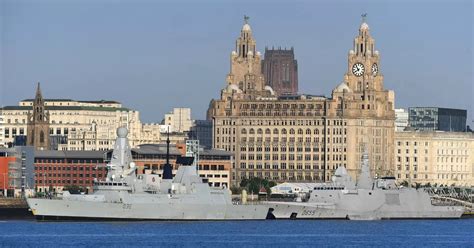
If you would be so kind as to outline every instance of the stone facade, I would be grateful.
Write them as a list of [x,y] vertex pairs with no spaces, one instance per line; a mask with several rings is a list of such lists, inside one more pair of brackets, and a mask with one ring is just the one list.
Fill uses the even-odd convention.
[[[163,125],[155,123],[141,123],[139,112],[122,106],[120,102],[107,100],[91,101],[79,101],[68,99],[46,99],[40,98],[43,105],[40,110],[45,112],[41,118],[50,118],[40,123],[37,121],[28,125],[29,118],[33,118],[34,113],[29,117],[36,100],[28,99],[20,101],[18,106],[6,106],[0,109],[2,122],[0,141],[6,145],[24,145],[28,143],[20,144],[16,143],[19,138],[31,137],[34,126],[41,128],[45,136],[45,144],[53,144],[49,148],[55,150],[68,150],[72,151],[85,150],[107,150],[112,149],[116,136],[116,128],[124,126],[129,129],[129,138],[132,148],[142,144],[162,143],[166,140],[167,125]],[[190,110],[188,109],[185,119],[176,127],[183,132],[170,132],[170,138],[173,143],[183,142],[188,138],[186,130],[190,130]],[[27,133],[27,125],[32,132]],[[35,141],[41,141],[40,137],[36,137]]]
[[170,132],[182,133],[189,132],[192,126],[193,126],[193,122],[191,118],[191,109],[189,108],[173,108],[173,110],[165,115],[162,124],[166,125],[169,129]]
[[408,131],[404,132],[395,132],[395,150],[396,176],[399,182],[406,181],[413,184],[414,183],[451,186],[474,186],[474,134],[470,132],[433,132]]
[[264,75],[265,80],[265,84],[269,86],[274,90],[276,95],[296,95],[298,92],[298,68],[297,61],[294,56],[294,48],[288,49],[269,49],[265,48],[264,59],[262,62],[262,72]]
[[[359,29],[359,35],[355,38],[353,48],[349,53],[347,72],[344,76],[344,81],[334,89],[331,98],[305,95],[277,97],[270,86],[264,87],[260,73],[254,70],[255,66],[260,64],[260,55],[255,50],[256,43],[252,36],[250,25],[246,22],[237,41],[237,51],[231,53],[231,71],[227,78],[227,85],[221,92],[221,98],[212,100],[208,112],[208,119],[213,121],[213,148],[234,152],[236,161],[232,181],[237,182],[244,178],[259,177],[277,181],[313,181],[330,180],[332,173],[340,166],[345,166],[354,177],[360,167],[360,158],[365,146],[368,148],[371,165],[377,175],[390,175],[394,173],[393,149],[394,123],[394,93],[383,88],[383,76],[379,71],[379,52],[375,50],[374,40],[370,35],[368,26],[364,21]],[[246,46],[241,46],[243,39],[249,44],[251,53],[241,52]]]

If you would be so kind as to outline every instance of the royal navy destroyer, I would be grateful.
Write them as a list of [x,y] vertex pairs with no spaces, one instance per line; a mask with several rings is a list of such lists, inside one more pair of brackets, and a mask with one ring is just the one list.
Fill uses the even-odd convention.
[[339,167],[336,171],[331,183],[317,185],[309,193],[309,198],[304,201],[292,202],[278,202],[274,201],[266,202],[274,216],[278,219],[339,219],[362,220],[399,219],[433,218],[460,218],[464,211],[463,206],[439,206],[433,205],[429,194],[422,189],[397,186],[394,177],[384,177],[377,179],[373,179],[370,174],[369,164],[367,152],[363,153],[362,158],[361,169],[356,184],[344,167]]
[[173,178],[171,165],[169,163],[169,137],[168,142],[167,162],[164,166],[163,176],[151,174],[137,175],[135,165],[132,160],[131,149],[127,138],[128,130],[120,127],[117,131],[117,137],[111,159],[107,166],[107,178],[103,181],[94,180],[94,193],[87,195],[74,195],[65,191],[61,199],[28,198],[27,202],[31,210],[38,220],[82,219],[87,220],[243,220],[266,219],[268,211],[268,206],[254,204],[236,204],[232,202],[229,189],[223,188],[212,188],[200,178],[195,165],[181,165]]

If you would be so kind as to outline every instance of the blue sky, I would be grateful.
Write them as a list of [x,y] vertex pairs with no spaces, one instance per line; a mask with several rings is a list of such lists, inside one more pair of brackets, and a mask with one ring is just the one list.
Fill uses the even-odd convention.
[[332,89],[342,81],[347,65],[347,54],[357,33],[361,14],[368,13],[368,23],[381,55],[380,71],[385,76],[385,87],[396,92],[396,107],[421,106],[437,106],[468,109],[471,126],[474,108],[473,45],[473,1],[216,1],[162,1],[68,0],[22,1],[0,0],[0,43],[0,105],[16,105],[19,100],[34,97],[35,83],[41,81],[45,98],[69,98],[83,100],[110,99],[120,101],[126,106],[140,111],[142,119],[147,122],[157,122],[173,107],[191,107],[195,118],[204,118],[210,99],[219,97],[219,92],[225,85],[225,78],[229,70],[229,57],[243,22],[243,15],[249,15],[258,50],[263,53],[265,46],[294,47],[299,66],[300,93],[324,95],[329,96]]

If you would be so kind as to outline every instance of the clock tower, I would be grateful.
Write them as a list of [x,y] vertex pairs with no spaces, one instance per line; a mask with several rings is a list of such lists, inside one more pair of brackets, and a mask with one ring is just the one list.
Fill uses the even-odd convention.
[[[366,21],[366,15],[364,14],[358,31],[358,35],[354,38],[352,48],[349,52],[348,57],[347,71],[344,75],[343,82],[333,90],[332,97],[337,103],[337,110],[347,123],[347,149],[353,152],[347,154],[348,161],[352,161],[357,167],[364,149],[367,149],[372,170],[376,175],[393,175],[393,150],[394,122],[395,118],[394,107],[395,95],[393,91],[384,88],[384,79],[381,72],[380,59],[380,53],[376,50],[375,41],[371,35],[369,26]],[[353,167],[348,171],[356,174]]]
[[375,42],[370,33],[370,29],[365,19],[366,15],[364,14],[359,30],[358,36],[354,39],[353,48],[349,51],[347,72],[345,75],[345,80],[350,89],[354,92],[362,93],[366,91],[380,91],[384,90],[383,83],[383,76],[380,72],[380,58],[379,51],[375,50]]

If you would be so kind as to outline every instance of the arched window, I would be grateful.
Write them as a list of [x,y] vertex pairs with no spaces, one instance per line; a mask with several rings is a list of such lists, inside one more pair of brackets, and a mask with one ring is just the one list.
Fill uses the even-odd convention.
[[294,129],[290,129],[290,133],[289,131],[290,134],[295,134],[295,130]]
[[283,128],[281,133],[283,134],[287,134],[287,130],[284,128]]
[[253,128],[251,128],[249,132],[249,134],[255,134],[255,132]]
[[273,134],[279,134],[278,128],[277,130],[276,127],[273,131]]
[[260,127],[257,131],[257,134],[263,134],[262,128],[261,130]]
[[265,131],[265,134],[271,134],[271,132],[269,128],[268,127]]
[[311,130],[310,129],[306,129],[306,134],[309,135],[311,134]]
[[319,134],[319,129],[315,129],[314,131],[314,135],[315,133],[316,135]]
[[302,129],[298,129],[298,134],[301,135],[303,134],[303,130]]
[[241,131],[241,134],[247,134],[247,131],[244,127]]
[[40,133],[40,143],[44,143],[44,137],[45,139],[44,134],[44,133],[42,130]]

